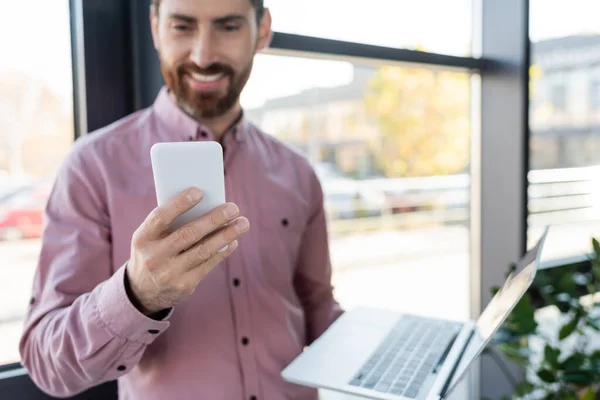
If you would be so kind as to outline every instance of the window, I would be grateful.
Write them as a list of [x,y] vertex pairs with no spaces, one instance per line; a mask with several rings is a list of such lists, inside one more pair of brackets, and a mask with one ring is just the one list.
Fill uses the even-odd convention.
[[[442,317],[468,318],[469,313],[469,209],[470,75],[463,73],[389,67],[371,68],[344,62],[265,55],[259,55],[242,101],[249,118],[266,132],[277,137],[305,154],[312,163],[321,182],[325,195],[325,205],[329,221],[330,245],[337,298],[348,308],[359,305],[393,308]],[[432,294],[443,301],[431,301]],[[285,69],[285,74],[275,73]]]
[[591,82],[590,87],[590,107],[591,111],[600,111],[600,79]]
[[551,103],[553,106],[555,111],[565,111],[566,107],[566,89],[564,85],[557,85],[551,88]]
[[[557,258],[570,257],[586,246],[591,237],[600,235],[600,183],[598,179],[600,168],[600,70],[600,28],[596,17],[600,11],[600,3],[595,0],[579,0],[574,3],[555,0],[532,0],[531,5],[530,35],[532,42],[530,125],[531,130],[530,149],[528,240],[530,246],[534,244],[545,224],[560,224],[564,233],[564,239],[554,254]],[[579,236],[572,234],[576,225]]]
[[[69,5],[67,0],[49,2],[35,2],[36,12],[31,13],[31,1],[8,2],[4,6],[4,12],[0,14],[0,36],[14,40],[3,40],[3,52],[0,72],[0,198],[0,365],[19,362],[18,343],[22,329],[22,320],[28,304],[40,246],[40,237],[43,227],[43,210],[55,172],[72,144],[74,135],[73,127],[71,57],[70,52]],[[15,15],[27,15],[27,26],[36,29],[23,29],[23,21]]]
[[306,0],[300,1],[278,0],[266,0],[265,4],[273,15],[273,27],[276,31],[337,40],[397,48],[401,48],[461,56],[471,55],[472,21],[472,0],[422,0],[418,1],[402,0],[371,0],[367,2],[359,0]]

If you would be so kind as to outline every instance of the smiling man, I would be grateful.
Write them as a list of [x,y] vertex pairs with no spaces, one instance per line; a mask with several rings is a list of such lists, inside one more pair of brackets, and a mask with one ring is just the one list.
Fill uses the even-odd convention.
[[[332,293],[330,261],[322,190],[316,176],[306,159],[246,121],[239,99],[252,70],[254,55],[269,44],[271,17],[261,0],[154,0],[151,11],[152,34],[166,84],[152,106],[78,140],[57,176],[46,210],[46,227],[31,301],[20,346],[23,364],[41,390],[58,397],[69,397],[104,382],[118,379],[120,399],[316,399],[317,391],[284,382],[280,375],[282,369],[323,333],[342,312]],[[149,151],[157,141],[220,141],[225,152],[227,204],[177,230],[169,230],[170,222],[202,200],[202,193],[191,188],[163,206],[157,208]]]

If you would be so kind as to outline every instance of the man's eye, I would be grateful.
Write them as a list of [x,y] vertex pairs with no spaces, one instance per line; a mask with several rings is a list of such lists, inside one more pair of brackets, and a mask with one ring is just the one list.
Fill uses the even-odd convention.
[[185,25],[183,25],[177,24],[179,25],[174,25],[173,28],[178,31],[183,32],[188,31],[189,29],[189,27]]
[[224,29],[229,32],[233,32],[239,30],[239,26],[237,25],[226,25],[225,24]]

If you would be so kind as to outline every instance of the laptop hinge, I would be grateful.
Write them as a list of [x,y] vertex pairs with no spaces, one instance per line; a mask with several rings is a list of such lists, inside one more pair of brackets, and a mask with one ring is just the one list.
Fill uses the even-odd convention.
[[441,399],[445,398],[448,393],[446,393],[451,383],[453,378],[457,371],[457,369],[464,355],[466,350],[472,339],[477,329],[473,328],[464,342],[464,345],[460,352],[456,362],[454,364],[443,386],[440,391],[440,397]]

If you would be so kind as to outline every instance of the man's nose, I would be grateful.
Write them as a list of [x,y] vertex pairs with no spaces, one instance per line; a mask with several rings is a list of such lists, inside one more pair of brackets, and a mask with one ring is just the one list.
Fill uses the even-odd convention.
[[210,31],[203,31],[199,33],[199,34],[195,44],[194,49],[191,54],[191,61],[195,63],[198,67],[202,68],[206,68],[213,64],[216,60],[216,56],[214,39]]

